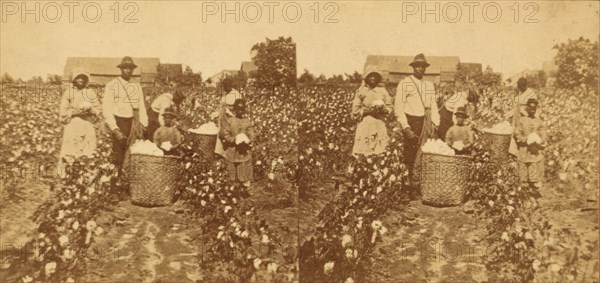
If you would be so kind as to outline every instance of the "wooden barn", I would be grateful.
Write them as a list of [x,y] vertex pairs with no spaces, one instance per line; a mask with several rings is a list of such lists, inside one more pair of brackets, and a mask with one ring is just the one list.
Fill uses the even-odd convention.
[[[62,78],[63,82],[71,82],[73,75],[73,73],[78,71],[88,73],[90,76],[90,83],[103,85],[120,75],[120,69],[116,66],[120,64],[122,58],[93,57],[69,57],[67,60]],[[154,85],[158,70],[158,67],[160,63],[159,58],[145,58],[133,57],[133,61],[138,66],[134,71],[132,81],[139,82],[143,85]]]
[[[368,55],[364,67],[365,74],[374,70],[381,72],[384,81],[392,84],[396,84],[405,78],[413,74],[413,68],[409,65],[413,60],[415,56],[394,56],[372,55]],[[460,62],[459,57],[455,56],[425,56],[430,65],[426,70],[424,78],[437,84],[447,82],[447,83],[454,82],[454,78],[456,74],[458,66]]]

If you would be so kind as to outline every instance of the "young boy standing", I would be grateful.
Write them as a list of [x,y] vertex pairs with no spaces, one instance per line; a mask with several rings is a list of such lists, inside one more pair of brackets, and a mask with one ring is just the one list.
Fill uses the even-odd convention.
[[515,129],[514,136],[519,152],[518,158],[519,166],[519,178],[522,183],[532,185],[539,188],[542,185],[544,172],[544,161],[543,150],[546,146],[546,133],[544,127],[543,122],[536,114],[538,103],[537,99],[529,99],[525,107],[526,115],[522,115],[519,119]]
[[164,151],[165,155],[176,155],[178,147],[181,145],[183,140],[182,135],[179,131],[174,125],[173,120],[177,117],[175,113],[170,110],[167,110],[162,114],[164,122],[164,125],[157,129],[154,133],[153,142],[160,148]]
[[245,99],[236,99],[232,106],[232,116],[227,115],[222,121],[220,131],[220,136],[223,146],[225,158],[228,164],[228,170],[231,182],[241,182],[245,186],[249,186],[253,176],[253,164],[251,158],[251,144],[254,138],[254,133],[251,120],[247,117],[246,104]]
[[456,119],[456,125],[454,125],[447,131],[445,140],[447,144],[455,150],[456,154],[467,154],[474,141],[474,135],[470,127],[465,125],[465,120],[469,117],[466,111],[466,107],[458,107],[455,113]]

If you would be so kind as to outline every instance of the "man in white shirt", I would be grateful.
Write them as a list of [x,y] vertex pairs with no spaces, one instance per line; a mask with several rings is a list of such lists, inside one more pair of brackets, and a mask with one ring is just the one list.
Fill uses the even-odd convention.
[[418,54],[413,61],[409,65],[413,67],[413,74],[399,82],[396,92],[394,110],[395,114],[404,134],[404,161],[408,166],[412,174],[413,165],[418,161],[418,154],[420,151],[420,146],[429,138],[434,138],[436,129],[439,126],[440,120],[438,109],[436,102],[436,91],[433,82],[423,80],[426,68],[430,65],[426,60],[424,54]]
[[128,141],[133,123],[135,111],[139,113],[139,120],[143,127],[148,127],[148,119],[141,84],[130,81],[134,70],[137,67],[130,56],[125,56],[117,67],[121,69],[121,76],[114,79],[106,84],[102,104],[104,120],[106,124],[112,133],[113,141],[113,163],[121,170],[126,152],[129,146]]

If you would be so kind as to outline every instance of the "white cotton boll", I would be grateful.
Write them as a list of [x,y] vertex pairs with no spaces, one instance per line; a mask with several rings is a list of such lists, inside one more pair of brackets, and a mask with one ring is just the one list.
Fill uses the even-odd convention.
[[435,139],[428,139],[428,140],[422,147],[422,151],[426,153],[430,153],[437,154],[453,156],[455,153],[453,149],[446,144],[446,143],[439,139],[433,140]]
[[187,131],[193,133],[197,134],[212,135],[217,135],[219,131],[219,129],[216,124],[212,122],[208,122],[195,129],[190,129]]
[[501,134],[505,135],[514,133],[513,132],[513,128],[512,126],[509,122],[505,121],[494,125],[490,128],[483,129],[483,131],[494,134]]
[[131,155],[132,154],[140,154],[156,156],[164,156],[163,152],[160,148],[156,146],[156,144],[148,140],[137,140],[130,148]]
[[528,145],[536,143],[539,144],[543,143],[542,142],[542,140],[540,136],[536,133],[532,133],[527,136],[527,141],[526,141]]
[[249,144],[250,142],[250,140],[246,134],[242,133],[236,135],[235,140],[236,145],[244,143]]

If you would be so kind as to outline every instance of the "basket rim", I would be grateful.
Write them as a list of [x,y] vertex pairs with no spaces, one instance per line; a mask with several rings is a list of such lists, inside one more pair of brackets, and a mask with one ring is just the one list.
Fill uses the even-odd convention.
[[132,157],[134,155],[139,156],[152,157],[163,158],[180,159],[182,158],[178,156],[168,156],[170,155],[164,156],[159,156],[147,154],[137,153],[131,153]]
[[212,137],[217,136],[218,136],[218,132],[217,134],[205,134],[190,132],[189,130],[185,130],[187,131],[185,132],[193,135],[208,136]]
[[423,152],[421,153],[424,154],[435,156],[439,156],[451,158],[459,158],[471,160],[474,158],[472,156],[464,155],[447,155],[435,153]]
[[508,134],[502,134],[494,133],[483,130],[481,130],[482,133],[490,135],[502,136],[507,137],[505,136],[510,136],[514,135],[512,133]]

